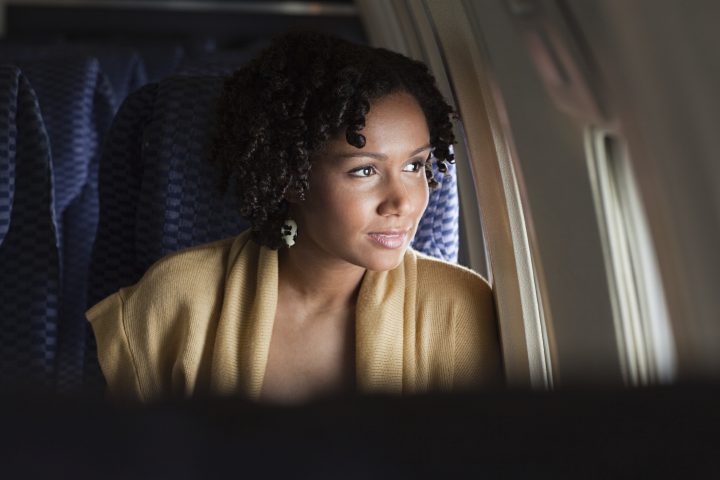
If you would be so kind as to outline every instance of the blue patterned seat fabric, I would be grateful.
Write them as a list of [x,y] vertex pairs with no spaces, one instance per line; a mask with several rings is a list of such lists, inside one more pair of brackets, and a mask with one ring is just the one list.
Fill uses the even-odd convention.
[[68,52],[90,58],[97,58],[101,71],[109,80],[114,96],[114,111],[116,111],[127,95],[147,83],[147,76],[144,63],[140,55],[132,47],[123,47],[99,45],[89,45],[80,44],[76,45],[58,47],[59,54],[67,56]]
[[53,176],[49,141],[36,95],[28,81],[16,66],[0,66],[0,385],[53,389],[58,321],[59,278],[59,257],[52,180]]
[[206,158],[210,138],[209,133],[217,96],[222,84],[222,77],[171,77],[157,84],[147,85],[129,97],[118,112],[104,146],[100,175],[100,192],[101,214],[91,268],[90,299],[96,301],[124,286],[134,283],[150,265],[163,256],[183,248],[235,235],[249,226],[240,216],[231,193],[223,196],[218,193],[218,178]]
[[113,47],[101,45],[81,44],[69,44],[65,43],[44,45],[26,44],[0,43],[0,57],[7,63],[23,65],[29,62],[39,62],[44,61],[55,62],[59,59],[68,59],[72,60],[94,58],[99,62],[100,69],[108,79],[112,88],[114,97],[114,110],[118,108],[123,99],[131,92],[139,88],[147,82],[147,77],[143,60],[135,50],[129,47]]
[[52,147],[52,159],[55,175],[56,213],[61,225],[61,282],[60,311],[58,335],[57,388],[61,390],[74,390],[82,384],[86,339],[88,329],[84,314],[88,304],[86,296],[90,257],[99,215],[98,194],[98,177],[99,145],[110,125],[114,111],[114,97],[109,83],[95,58],[80,57],[29,63],[23,67],[37,93]]
[[[149,84],[128,97],[119,110],[104,144],[100,172],[100,219],[91,263],[89,299],[91,304],[118,290],[137,281],[148,267],[160,258],[180,249],[236,235],[250,225],[240,217],[232,194],[220,195],[217,186],[219,180],[205,157],[208,151],[209,131],[218,93],[222,85],[222,77],[172,77],[157,84]],[[87,372],[88,378],[99,379],[96,368]],[[97,359],[88,359],[88,368],[92,369]],[[90,355],[94,353],[93,348],[87,348]]]
[[137,216],[138,259],[144,270],[161,257],[177,250],[238,234],[250,225],[240,217],[234,195],[218,193],[219,178],[207,158],[216,102],[224,80],[219,77],[170,77],[160,83],[154,103],[153,114],[146,128],[143,158],[144,163],[140,201],[142,206]]
[[143,172],[144,132],[153,112],[153,106],[158,88],[158,84],[148,84],[132,94],[123,102],[104,141],[99,168],[99,190],[100,214],[91,263],[88,297],[89,305],[93,304],[122,287],[134,283],[144,272],[143,267],[138,264],[136,250],[136,217],[138,213],[140,192]]
[[[122,104],[104,141],[99,170],[99,188],[100,214],[89,273],[88,306],[92,305],[122,287],[134,283],[142,276],[145,266],[137,261],[136,223],[143,172],[144,132],[153,112],[153,106],[158,88],[157,84],[148,84],[130,95]],[[84,386],[89,389],[102,387],[104,380],[98,364],[95,340],[89,325],[85,355]]]
[[434,177],[440,184],[438,188],[430,191],[428,206],[419,224],[412,246],[416,250],[431,256],[450,262],[456,263],[458,259],[459,245],[459,204],[455,165],[446,164],[448,168],[447,175],[438,172],[437,167],[433,165]]
[[40,60],[29,59],[30,55],[25,53],[17,63],[27,77],[36,93],[51,146],[51,158],[54,174],[53,181],[55,216],[58,220],[57,231],[60,260],[60,281],[59,316],[53,342],[56,346],[56,387],[63,391],[75,390],[82,385],[87,327],[83,312],[87,309],[87,283],[90,256],[96,232],[99,209],[97,187],[97,178],[100,141],[109,127],[114,111],[114,98],[112,90],[96,59],[73,54],[69,56],[48,57],[43,54]]

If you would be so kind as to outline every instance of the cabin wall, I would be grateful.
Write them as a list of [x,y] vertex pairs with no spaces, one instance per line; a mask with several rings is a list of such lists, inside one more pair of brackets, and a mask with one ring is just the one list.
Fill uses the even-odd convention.
[[615,331],[601,243],[588,173],[584,140],[584,125],[557,107],[549,96],[529,51],[522,32],[505,1],[473,2],[490,60],[492,71],[507,113],[507,135],[512,139],[530,210],[527,214],[534,228],[536,246],[543,269],[547,304],[550,311],[556,351],[555,370],[558,384],[571,385],[590,383],[619,383],[623,381],[618,355]]
[[662,276],[678,352],[679,379],[718,379],[720,375],[720,296],[717,291],[720,268],[720,163],[718,159],[720,140],[716,130],[720,124],[720,59],[716,47],[720,42],[720,3],[710,0],[697,0],[689,2],[638,0],[630,2],[619,0],[592,0],[579,5],[568,2],[588,39],[603,75],[606,96],[626,135],[649,219]]

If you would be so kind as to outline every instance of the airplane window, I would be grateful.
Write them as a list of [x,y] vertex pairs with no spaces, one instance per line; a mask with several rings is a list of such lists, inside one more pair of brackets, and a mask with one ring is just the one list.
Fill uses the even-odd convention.
[[[361,2],[363,12],[384,22],[367,22],[369,39],[375,44],[402,52],[427,64],[435,76],[441,91],[454,104],[461,120],[456,125],[457,144],[455,148],[460,210],[459,263],[468,266],[487,277],[494,289],[503,346],[503,359],[507,384],[549,388],[553,381],[550,339],[546,326],[545,307],[539,294],[538,259],[530,250],[525,209],[517,175],[521,172],[513,164],[506,139],[505,114],[495,96],[494,74],[482,39],[474,34],[469,18],[476,20],[480,16],[473,5],[460,2],[430,2],[425,9],[416,9],[399,2]],[[480,48],[468,48],[469,44]]]
[[597,212],[603,237],[603,245],[612,299],[617,341],[626,383],[633,385],[670,382],[674,377],[675,354],[662,288],[641,203],[626,149],[619,136],[594,128],[588,134],[589,165]]

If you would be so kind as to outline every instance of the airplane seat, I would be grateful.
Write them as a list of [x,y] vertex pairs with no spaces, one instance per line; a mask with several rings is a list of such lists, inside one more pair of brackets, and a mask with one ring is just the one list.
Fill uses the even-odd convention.
[[112,87],[114,95],[114,113],[118,109],[123,100],[132,92],[138,89],[148,82],[144,61],[138,52],[130,47],[82,44],[72,44],[68,47],[63,47],[63,50],[69,50],[88,57],[97,58],[102,71],[107,77]]
[[116,116],[105,143],[100,164],[100,198],[101,208],[97,239],[91,262],[91,303],[101,299],[122,287],[132,284],[158,259],[177,250],[238,234],[250,225],[241,218],[231,195],[221,195],[218,190],[219,179],[206,158],[216,99],[222,86],[222,77],[168,77],[158,84],[149,84],[129,96]]
[[103,70],[112,84],[116,99],[115,110],[116,112],[124,99],[131,93],[148,83],[145,65],[142,59],[138,53],[132,51],[128,56],[122,55],[112,55],[103,62],[102,58],[99,58]]
[[240,215],[237,203],[232,193],[221,194],[218,189],[220,178],[207,158],[210,144],[217,100],[223,84],[222,77],[177,77],[168,78],[160,82],[154,102],[153,115],[145,131],[143,158],[144,165],[140,201],[143,207],[137,215],[138,257],[144,270],[161,257],[180,249],[236,235],[250,226]]
[[0,347],[0,386],[52,389],[54,380],[58,327],[60,280],[58,225],[53,196],[53,168],[50,152],[50,143],[36,95],[28,80],[16,66],[0,66]]
[[[99,194],[100,210],[98,226],[90,263],[88,298],[88,307],[122,287],[133,284],[142,276],[144,270],[136,261],[135,234],[138,200],[142,177],[144,130],[151,117],[158,84],[151,83],[130,94],[122,103],[105,138],[101,154],[99,169]],[[105,383],[98,363],[95,340],[90,325],[86,323],[87,339],[85,358],[84,385],[87,389],[100,388]]]
[[172,75],[175,70],[186,56],[185,48],[177,42],[171,41],[158,41],[140,37],[127,41],[94,38],[86,40],[78,40],[78,43],[72,43],[62,48],[73,48],[77,51],[99,59],[103,69],[110,79],[116,91],[118,108],[128,94],[136,90],[147,83],[153,83]]
[[440,173],[436,165],[432,166],[434,177],[440,185],[436,189],[430,190],[428,206],[419,224],[411,246],[416,250],[430,256],[454,263],[458,262],[459,244],[459,204],[455,165],[447,163],[447,174]]
[[71,59],[86,58],[96,58],[100,65],[100,69],[109,81],[113,91],[114,99],[114,110],[116,111],[122,101],[127,95],[147,82],[147,76],[143,60],[137,51],[129,47],[117,46],[107,46],[102,44],[62,43],[44,45],[6,42],[1,42],[0,47],[0,58],[4,59],[7,63],[22,64],[29,62],[54,61],[67,58]]
[[219,77],[184,77],[169,77],[157,84],[149,84],[129,96],[116,116],[105,143],[100,164],[100,220],[91,262],[89,299],[91,305],[122,287],[135,283],[152,264],[163,256],[181,249],[235,235],[249,227],[249,223],[242,219],[231,192],[223,196],[218,189],[219,179],[206,158],[216,100],[224,80]]
[[99,168],[99,195],[100,211],[97,231],[91,259],[88,299],[90,306],[120,288],[134,283],[144,272],[143,267],[137,265],[135,232],[140,190],[142,179],[145,129],[153,112],[153,106],[158,87],[157,83],[151,83],[130,94],[121,105],[105,138],[101,153]]
[[96,232],[99,211],[97,185],[99,146],[103,136],[109,127],[114,111],[114,96],[108,80],[101,70],[97,59],[83,56],[64,56],[17,61],[36,93],[50,143],[53,178],[54,202],[60,263],[60,283],[59,310],[56,335],[56,388],[61,391],[71,391],[82,387],[84,355],[87,331],[84,313],[87,308],[87,283],[90,256]]

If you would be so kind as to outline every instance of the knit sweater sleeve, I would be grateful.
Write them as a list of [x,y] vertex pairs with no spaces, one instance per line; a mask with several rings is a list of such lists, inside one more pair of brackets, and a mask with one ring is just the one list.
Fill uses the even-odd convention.
[[453,384],[456,389],[499,386],[502,382],[502,369],[499,342],[498,325],[491,288],[483,278],[471,271],[460,271],[461,282],[457,284],[456,299],[453,318],[454,373]]
[[425,305],[422,310],[426,317],[430,311],[434,327],[424,329],[434,332],[427,342],[433,345],[430,362],[441,366],[435,370],[443,372],[439,384],[454,391],[499,386],[502,382],[502,365],[497,320],[491,287],[482,277],[472,270],[418,254],[418,291],[420,304]]
[[123,288],[90,309],[86,314],[95,334],[100,365],[107,383],[109,396],[119,399],[146,402],[175,397],[186,397],[207,392],[210,380],[210,370],[214,355],[216,329],[223,303],[224,279],[231,249],[236,240],[240,246],[246,237],[238,236],[176,252],[161,259],[149,268],[136,284]]
[[139,401],[144,400],[139,380],[138,368],[131,350],[123,314],[124,304],[120,291],[108,297],[90,309],[86,315],[92,326],[96,339],[100,365],[108,386],[108,393],[111,397]]

